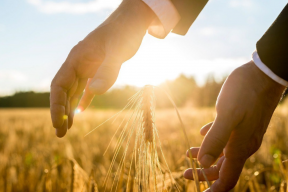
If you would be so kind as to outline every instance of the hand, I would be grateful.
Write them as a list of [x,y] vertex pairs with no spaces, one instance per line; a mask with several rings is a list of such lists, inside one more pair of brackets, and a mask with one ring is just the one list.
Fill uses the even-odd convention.
[[[200,148],[191,148],[192,156],[197,157],[199,162],[203,167],[208,180],[216,180],[211,187],[213,192],[224,192],[228,191],[234,187],[238,180],[245,162],[249,157],[259,149],[264,135],[273,113],[281,97],[285,87],[277,83],[267,76],[251,61],[233,71],[229,76],[223,86],[217,100],[216,107],[217,115],[214,121],[204,126],[201,130],[201,135],[206,135]],[[184,177],[188,179],[193,179],[192,170],[189,169],[184,172]],[[205,180],[200,170],[197,170],[200,180]],[[221,156],[216,166],[209,167]],[[209,188],[207,191],[211,191]]]
[[[67,129],[71,127],[73,123],[74,111],[78,104],[79,99],[85,87],[85,92],[79,103],[79,107],[82,111],[89,105],[95,94],[103,94],[113,85],[117,78],[122,63],[131,58],[137,51],[140,45],[148,27],[155,15],[150,8],[140,0],[124,0],[117,10],[103,23],[93,31],[82,41],[77,44],[70,52],[66,60],[57,73],[51,84],[50,108],[53,125],[56,129],[56,135],[61,138],[66,134]],[[94,79],[88,81],[89,77]]]

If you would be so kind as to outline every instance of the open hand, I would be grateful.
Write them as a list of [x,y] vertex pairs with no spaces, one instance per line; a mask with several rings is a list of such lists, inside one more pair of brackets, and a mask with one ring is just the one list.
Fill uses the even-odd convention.
[[[103,94],[113,85],[117,78],[122,63],[131,58],[137,51],[140,45],[148,27],[154,16],[154,12],[140,0],[124,0],[117,10],[103,23],[93,31],[82,41],[72,48],[66,60],[58,71],[51,84],[50,107],[53,125],[56,129],[56,136],[63,137],[66,133],[68,128],[72,127],[73,121],[74,111],[78,104],[81,111],[89,105],[95,94]],[[85,88],[85,92],[79,102],[79,100]]]
[[[233,71],[226,80],[217,99],[216,108],[217,115],[214,121],[204,126],[201,130],[201,134],[206,136],[200,148],[191,148],[192,156],[198,159],[203,167],[208,180],[216,180],[211,187],[214,192],[227,192],[235,186],[238,180],[246,160],[259,149],[264,135],[273,113],[281,97],[285,87],[277,83],[267,76],[251,61]],[[188,179],[193,179],[192,170],[189,169],[184,172],[184,177]],[[198,170],[199,180],[205,180],[200,170]],[[216,165],[213,165],[219,157],[220,157]],[[209,188],[207,191],[211,191]]]

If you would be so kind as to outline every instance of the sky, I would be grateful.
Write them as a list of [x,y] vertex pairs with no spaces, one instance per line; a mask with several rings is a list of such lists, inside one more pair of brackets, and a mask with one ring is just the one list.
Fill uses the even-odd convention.
[[[206,6],[185,36],[181,36],[171,33],[164,40],[157,39],[147,34],[137,54],[131,59],[123,64],[115,86],[121,86],[127,84],[137,86],[143,86],[147,84],[157,85],[166,80],[171,80],[182,74],[194,76],[200,86],[208,75],[214,74],[219,79],[227,75],[234,69],[251,60],[251,56],[257,42],[273,22],[287,3],[287,0],[210,0]],[[51,81],[72,48],[90,32],[103,22],[121,2],[120,0],[0,0],[0,95],[7,95],[12,94],[16,91],[49,91]]]

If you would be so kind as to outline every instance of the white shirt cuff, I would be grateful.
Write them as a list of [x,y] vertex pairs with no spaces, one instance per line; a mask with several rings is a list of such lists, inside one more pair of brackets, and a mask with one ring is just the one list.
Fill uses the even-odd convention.
[[148,29],[148,33],[155,37],[160,38],[165,38],[176,25],[179,21],[181,17],[180,16],[177,10],[174,6],[170,0],[143,0],[144,4],[145,3],[151,8],[158,18],[153,21],[150,25]]
[[261,60],[257,52],[257,50],[252,54],[252,58],[256,66],[264,73],[272,79],[278,83],[286,87],[288,87],[288,81],[285,80],[278,76],[265,65]]

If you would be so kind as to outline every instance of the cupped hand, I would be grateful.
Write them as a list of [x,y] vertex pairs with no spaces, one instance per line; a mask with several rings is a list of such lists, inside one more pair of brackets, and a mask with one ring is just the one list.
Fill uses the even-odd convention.
[[[226,192],[235,187],[238,180],[246,160],[259,149],[272,115],[281,97],[285,87],[277,83],[267,76],[251,61],[235,70],[229,75],[222,88],[219,94],[216,105],[216,110],[217,114],[214,122],[205,125],[201,130],[201,134],[205,136],[200,148],[191,148],[192,156],[199,159],[198,160],[203,167],[208,180],[216,180],[207,191],[220,192]],[[192,170],[189,169],[184,172],[184,177],[188,179],[193,179]],[[200,170],[197,170],[200,180],[205,180]],[[219,157],[220,157],[216,165],[213,165]]]
[[[95,94],[103,94],[113,85],[117,78],[122,63],[129,59],[137,52],[148,27],[154,16],[153,11],[140,0],[124,0],[118,8],[109,18],[75,46],[71,50],[67,58],[55,76],[51,84],[50,103],[50,108],[53,125],[56,129],[56,134],[59,138],[64,136],[73,123],[74,111],[79,102],[79,110],[83,110],[89,105]],[[80,98],[85,88],[85,92],[80,100]]]

